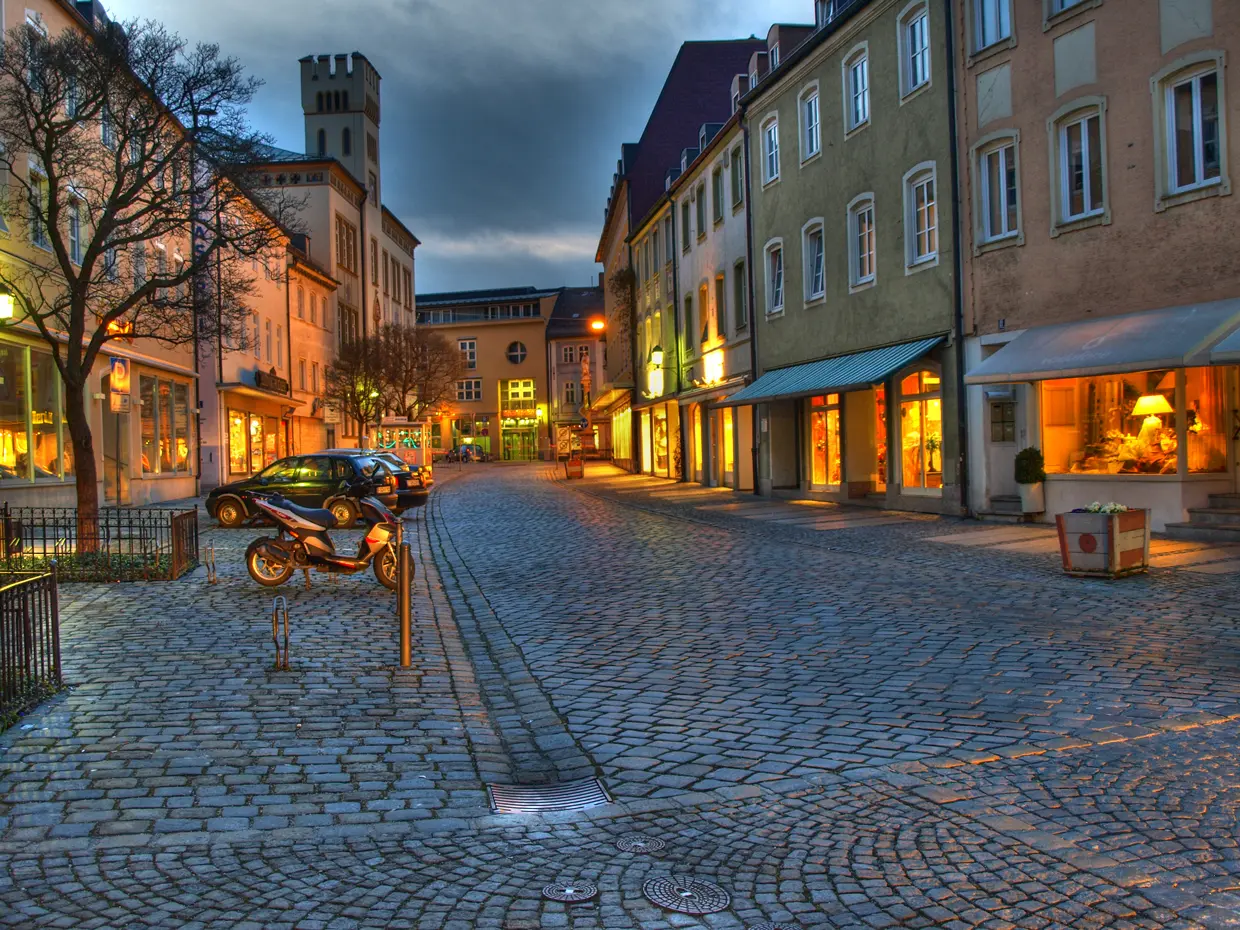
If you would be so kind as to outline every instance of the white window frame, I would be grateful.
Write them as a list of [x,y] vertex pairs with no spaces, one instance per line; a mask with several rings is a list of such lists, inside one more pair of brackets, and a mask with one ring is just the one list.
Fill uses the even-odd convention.
[[[1102,97],[1087,97],[1068,102],[1047,120],[1051,162],[1051,236],[1056,237],[1065,232],[1111,222],[1109,187],[1106,100]],[[1078,215],[1069,214],[1070,195],[1068,171],[1068,128],[1095,117],[1099,122],[1099,153],[1101,172],[1100,206],[1095,206]],[[1090,153],[1087,133],[1082,130],[1087,180]]]
[[564,406],[574,405],[578,403],[577,396],[577,383],[573,381],[566,381],[564,384]]
[[83,253],[82,231],[82,212],[83,202],[82,198],[71,194],[69,199],[68,210],[68,244],[70,262],[80,267]]
[[472,339],[462,338],[458,340],[458,348],[464,360],[466,370],[477,370],[477,339]]
[[725,222],[726,213],[725,208],[726,197],[725,192],[724,169],[722,160],[712,169],[711,180],[711,191],[713,224],[717,226]]
[[299,357],[298,362],[298,390],[305,391],[307,387],[307,380],[306,376],[307,368],[307,360],[303,357]]
[[456,385],[458,402],[474,402],[482,400],[482,378],[468,378],[458,380]]
[[802,164],[820,155],[822,150],[821,139],[821,101],[818,81],[815,81],[803,88],[798,98],[798,119],[800,143],[800,159]]
[[[1165,84],[1167,123],[1168,130],[1166,135],[1167,157],[1167,190],[1173,195],[1185,193],[1221,183],[1221,165],[1222,141],[1220,137],[1216,143],[1220,150],[1220,176],[1213,178],[1205,178],[1205,139],[1203,129],[1201,86],[1202,79],[1210,75],[1215,76],[1220,102],[1222,98],[1223,72],[1206,66],[1178,76]],[[1179,157],[1175,136],[1175,91],[1186,85],[1191,85],[1192,91],[1194,142],[1194,170],[1195,180],[1182,186],[1177,181]],[[1218,128],[1222,128],[1221,115]]]
[[770,114],[761,122],[761,133],[760,144],[762,149],[763,179],[763,187],[776,182],[780,179],[779,123],[778,115]]
[[[905,229],[905,272],[909,274],[938,265],[941,248],[942,225],[936,161],[926,161],[912,167],[903,177]],[[933,187],[934,224],[926,230],[933,235],[933,248],[924,255],[918,255],[919,235],[917,190],[928,182]]]
[[[1209,197],[1230,195],[1232,191],[1229,167],[1229,116],[1226,95],[1226,53],[1218,48],[1189,54],[1168,65],[1150,78],[1156,136],[1155,155],[1156,187],[1155,212]],[[1187,81],[1197,81],[1211,71],[1217,74],[1218,112],[1219,116],[1218,137],[1220,172],[1218,178],[1202,179],[1191,185],[1178,186],[1175,180],[1177,167],[1174,132],[1174,89]],[[1199,132],[1195,149],[1199,168],[1203,166],[1203,138]],[[1200,92],[1194,95],[1195,122],[1200,120]]]
[[780,47],[778,41],[770,49],[768,55],[768,70],[771,71],[775,70],[779,66],[780,58]]
[[694,192],[695,218],[697,229],[697,240],[703,240],[707,237],[708,225],[708,209],[706,192],[707,188],[704,182],[699,182]]
[[561,346],[561,364],[572,364],[576,362],[576,349],[575,345],[565,344]]
[[731,190],[731,205],[734,212],[742,206],[745,198],[744,183],[744,176],[743,147],[738,145],[731,150],[729,162],[729,182]]
[[[974,201],[975,254],[1007,246],[1024,244],[1020,142],[1019,131],[1007,130],[988,135],[978,140],[972,151],[970,160],[974,174],[976,195]],[[1015,178],[1016,212],[1016,224],[1014,229],[1008,229],[997,235],[991,235],[987,229],[989,200],[988,174],[984,169],[984,159],[995,152],[1008,147],[1012,149]]]
[[50,193],[47,174],[32,158],[28,162],[28,201],[30,241],[33,246],[42,250],[51,251],[50,232],[48,228],[46,213]]
[[[826,273],[825,260],[826,241],[825,236],[825,218],[817,217],[808,221],[801,229],[803,281],[803,301],[807,305],[825,300]],[[811,241],[817,235],[820,250],[817,257],[820,263],[819,267],[814,267],[815,256],[811,250]]]
[[[901,102],[930,86],[932,82],[932,58],[929,3],[925,0],[914,0],[902,10],[897,22],[900,63]],[[924,31],[924,46],[916,50],[913,44],[914,28],[920,22]],[[918,76],[918,62],[924,73]]]
[[[781,315],[784,311],[786,303],[786,256],[784,252],[782,238],[775,238],[767,242],[763,250],[763,260],[765,279],[765,314],[768,318]],[[778,276],[772,276],[772,256],[777,250],[779,254]]]
[[[863,42],[853,48],[842,61],[842,70],[844,97],[844,115],[845,139],[870,125],[872,114],[871,105],[868,42]],[[858,80],[858,67],[860,71],[860,80]]]
[[[1010,43],[1014,36],[1011,0],[970,0],[973,40],[972,47],[975,55],[1000,46],[1006,42]],[[985,27],[988,22],[997,22],[997,27],[994,31],[994,38],[987,40]]]
[[[875,198],[873,192],[867,192],[857,196],[849,203],[847,217],[850,293],[873,287],[877,280],[877,242]],[[862,252],[860,248],[861,220],[867,213],[869,218],[869,270],[863,272],[862,263]]]

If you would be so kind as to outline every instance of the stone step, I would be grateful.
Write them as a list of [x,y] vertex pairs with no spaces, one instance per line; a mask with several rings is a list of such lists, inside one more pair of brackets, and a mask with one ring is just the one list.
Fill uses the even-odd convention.
[[976,513],[977,520],[989,523],[1002,524],[1027,524],[1033,522],[1033,515],[1016,512],[989,510],[981,510]]
[[1021,498],[1015,495],[995,495],[990,498],[991,509],[994,513],[1015,514],[1023,514]]
[[1209,495],[1209,508],[1234,509],[1240,509],[1240,493],[1222,493]]
[[1165,526],[1164,535],[1173,539],[1218,543],[1240,543],[1240,526],[1218,525],[1195,523],[1170,523]]
[[1188,512],[1191,523],[1195,525],[1215,525],[1240,527],[1240,507],[1231,509],[1216,507],[1208,508],[1190,508]]

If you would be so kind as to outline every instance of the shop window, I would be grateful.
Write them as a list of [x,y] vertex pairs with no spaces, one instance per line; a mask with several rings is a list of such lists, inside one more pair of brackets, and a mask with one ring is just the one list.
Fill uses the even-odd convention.
[[723,479],[723,483],[730,485],[735,484],[734,425],[735,408],[727,407],[720,410],[721,420],[721,452]]
[[189,385],[178,382],[173,382],[173,399],[175,439],[174,448],[174,467],[179,472],[190,473],[190,454],[194,444],[190,414],[189,393]]
[[934,490],[942,488],[942,420],[941,381],[939,375],[930,371],[920,371],[901,379],[900,420],[902,463],[902,484],[905,489],[921,489]]
[[1217,368],[1196,368],[1185,371],[1185,436],[1187,469],[1190,474],[1207,473],[1221,473],[1227,470],[1227,448],[1229,435],[1228,410],[1226,399],[1226,382],[1223,371]]
[[840,394],[814,396],[811,400],[811,440],[812,444],[811,487],[817,489],[840,486],[842,479],[842,455],[840,425]]
[[31,350],[30,357],[32,397],[31,422],[32,456],[35,479],[58,478],[60,474],[59,455],[59,420],[60,402],[59,398],[60,382],[59,374],[51,355]]
[[255,414],[248,414],[249,450],[250,470],[253,474],[261,471],[264,466],[263,453],[263,418]]
[[158,465],[156,387],[156,378],[143,375],[139,379],[140,425],[141,439],[141,458],[143,475],[156,474]]
[[159,469],[161,473],[167,473],[173,471],[173,448],[175,441],[175,432],[173,423],[172,385],[166,381],[159,381],[158,386],[158,399]]
[[887,397],[885,385],[877,385],[875,389],[876,419],[875,445],[876,461],[876,491],[885,491],[887,485],[888,457],[888,445],[887,440],[888,434]]
[[668,449],[669,437],[667,411],[665,406],[660,405],[653,410],[653,441],[654,467],[661,472],[667,472],[669,463]]
[[237,411],[230,411],[228,419],[228,430],[229,446],[228,453],[230,474],[241,475],[247,474],[247,419],[245,414]]
[[1016,426],[1015,403],[1011,401],[992,401],[990,405],[990,437],[992,443],[1014,443],[1016,439]]
[[700,405],[695,405],[693,409],[692,422],[694,467],[697,480],[702,482],[704,475],[703,444],[702,428],[703,430],[702,409]]

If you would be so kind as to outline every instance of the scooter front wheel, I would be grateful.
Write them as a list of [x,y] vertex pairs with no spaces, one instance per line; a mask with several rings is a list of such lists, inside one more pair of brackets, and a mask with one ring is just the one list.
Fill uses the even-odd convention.
[[394,548],[389,546],[383,552],[376,556],[373,562],[373,571],[376,578],[383,586],[394,592],[397,588],[397,577],[398,573],[397,554]]
[[294,567],[291,561],[276,561],[264,555],[258,548],[268,539],[258,539],[251,543],[247,549],[246,558],[247,569],[252,579],[261,585],[271,587],[277,587],[287,582],[294,572]]

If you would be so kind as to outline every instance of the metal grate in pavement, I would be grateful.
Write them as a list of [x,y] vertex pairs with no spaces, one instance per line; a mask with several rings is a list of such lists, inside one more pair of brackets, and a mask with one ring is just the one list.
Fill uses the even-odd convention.
[[552,785],[487,785],[492,810],[497,813],[528,813],[583,810],[611,802],[612,798],[597,777]]

